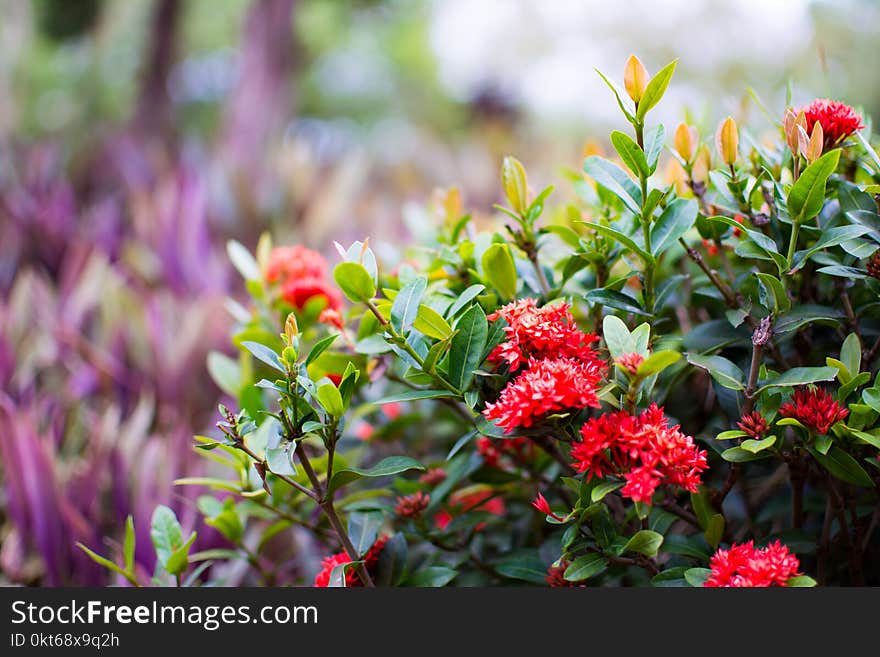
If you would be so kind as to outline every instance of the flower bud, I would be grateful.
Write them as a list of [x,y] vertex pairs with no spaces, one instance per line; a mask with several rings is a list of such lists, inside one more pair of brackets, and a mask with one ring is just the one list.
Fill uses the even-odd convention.
[[695,155],[698,143],[698,137],[696,129],[683,122],[677,126],[674,135],[674,145],[677,152],[685,162],[691,162]]
[[511,156],[504,157],[502,165],[502,183],[505,194],[513,210],[519,214],[524,215],[528,209],[528,194],[526,173],[522,164],[515,158]]
[[799,151],[799,143],[797,125],[806,125],[806,119],[803,111],[797,113],[790,107],[786,109],[783,121],[783,130],[786,142],[791,152],[796,155]]
[[817,120],[814,124],[813,130],[803,154],[809,164],[810,164],[816,160],[822,155],[824,143],[824,132],[821,125]]
[[691,180],[698,182],[706,182],[708,179],[708,173],[711,168],[711,154],[708,146],[704,144],[698,151],[692,166],[691,175]]
[[729,117],[721,123],[716,133],[716,147],[724,164],[732,166],[736,162],[738,149],[738,130],[733,117]]
[[625,64],[624,79],[625,89],[632,100],[636,103],[640,101],[648,84],[649,76],[647,71],[641,62],[635,55],[631,55]]
[[298,337],[299,333],[298,326],[295,314],[292,312],[288,314],[285,322],[284,333],[285,343],[289,345],[293,344],[294,340]]

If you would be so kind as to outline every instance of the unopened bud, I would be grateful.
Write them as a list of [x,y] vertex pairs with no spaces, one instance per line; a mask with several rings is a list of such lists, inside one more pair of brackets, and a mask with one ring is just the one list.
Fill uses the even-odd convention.
[[522,164],[515,158],[511,156],[504,157],[502,165],[502,183],[505,194],[512,208],[520,215],[524,215],[528,208],[528,193],[526,173]]
[[791,108],[787,108],[783,122],[783,129],[787,145],[793,154],[797,155],[799,151],[799,126],[806,132],[806,120],[805,113],[801,110],[798,114]]
[[820,122],[816,121],[814,124],[813,130],[805,149],[804,156],[809,164],[816,160],[822,155],[824,142],[824,132]]
[[691,170],[691,179],[696,182],[700,182],[705,183],[708,179],[708,173],[711,168],[711,152],[705,144],[699,148]]
[[674,135],[674,145],[677,152],[685,162],[691,162],[695,155],[698,143],[698,137],[696,129],[683,122],[677,126]]
[[625,89],[632,100],[636,103],[640,101],[648,84],[649,76],[647,71],[641,62],[635,55],[631,55],[625,64],[624,79]]
[[286,344],[291,345],[298,336],[299,334],[298,326],[295,314],[291,312],[289,313],[285,322],[284,335]]
[[738,130],[733,117],[729,117],[720,124],[716,134],[716,147],[723,162],[727,165],[732,165],[736,162],[738,150]]

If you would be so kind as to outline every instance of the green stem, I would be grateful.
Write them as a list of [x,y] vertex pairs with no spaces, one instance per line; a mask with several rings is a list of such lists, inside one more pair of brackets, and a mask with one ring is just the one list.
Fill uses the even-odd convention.
[[793,221],[787,256],[788,267],[791,268],[794,255],[796,250],[800,228],[800,224]]

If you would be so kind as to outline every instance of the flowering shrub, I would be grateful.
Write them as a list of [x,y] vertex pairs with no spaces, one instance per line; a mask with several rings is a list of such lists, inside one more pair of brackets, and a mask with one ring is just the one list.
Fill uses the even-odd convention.
[[876,368],[880,341],[880,215],[876,199],[880,160],[863,136],[864,120],[850,107],[830,100],[777,112],[779,122],[749,133],[728,117],[708,139],[684,122],[671,135],[649,118],[673,77],[675,61],[651,77],[634,56],[626,64],[623,91],[606,79],[632,132],[612,131],[613,157],[587,156],[582,173],[570,173],[574,197],[558,201],[551,187],[534,194],[522,165],[510,156],[502,164],[503,226],[481,233],[453,189],[442,200],[434,244],[420,244],[396,270],[382,268],[366,241],[342,247],[331,277],[323,258],[301,246],[276,247],[264,236],[254,256],[237,243],[228,249],[252,296],[246,307],[237,305],[234,340],[242,355],[213,373],[237,400],[237,409],[222,408],[218,434],[196,439],[218,470],[213,476],[177,482],[214,490],[197,501],[207,523],[225,535],[229,547],[190,554],[181,533],[164,565],[169,574],[214,578],[225,560],[249,563],[254,581],[271,582],[281,559],[271,548],[275,536],[295,533],[297,582],[319,586],[551,585],[790,586],[879,583],[880,383]]

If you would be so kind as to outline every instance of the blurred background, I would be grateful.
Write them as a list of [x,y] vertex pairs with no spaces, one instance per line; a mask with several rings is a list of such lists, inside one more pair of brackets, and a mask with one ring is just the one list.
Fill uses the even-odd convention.
[[504,153],[522,159],[536,188],[553,182],[565,197],[564,169],[578,170],[584,149],[603,148],[604,134],[623,125],[615,101],[593,68],[620,82],[627,55],[636,52],[651,73],[679,57],[670,91],[652,116],[670,129],[686,115],[708,135],[720,117],[732,114],[759,135],[781,117],[788,93],[796,106],[818,96],[840,98],[874,116],[880,109],[880,79],[872,69],[880,57],[880,2],[873,0],[631,0],[625,3],[564,0],[179,0],[0,0],[0,402],[0,584],[106,584],[106,576],[73,547],[75,540],[100,548],[131,512],[139,529],[138,561],[150,565],[149,518],[156,503],[170,503],[191,527],[197,515],[190,498],[175,490],[170,481],[201,468],[191,449],[192,434],[209,430],[220,394],[206,373],[206,354],[213,349],[229,352],[225,297],[241,295],[223,248],[231,237],[252,248],[262,230],[271,230],[277,243],[303,243],[328,254],[333,239],[346,243],[366,236],[387,264],[399,260],[401,245],[418,239],[431,215],[424,210],[435,188],[460,185],[467,208],[485,214],[499,198],[498,170]]

